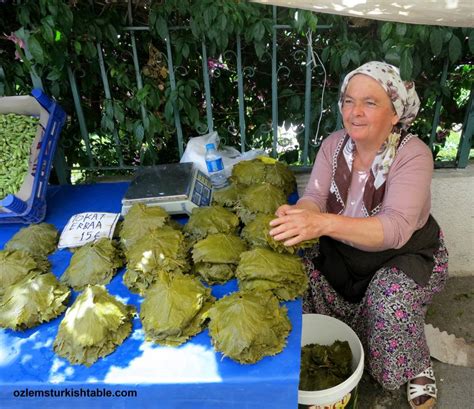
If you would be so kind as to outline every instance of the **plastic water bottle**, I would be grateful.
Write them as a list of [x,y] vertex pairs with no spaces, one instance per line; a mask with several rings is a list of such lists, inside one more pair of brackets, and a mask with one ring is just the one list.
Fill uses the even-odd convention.
[[228,185],[228,182],[224,172],[224,167],[223,163],[222,158],[218,153],[213,142],[206,145],[206,150],[205,159],[208,172],[213,187],[217,189],[222,188]]

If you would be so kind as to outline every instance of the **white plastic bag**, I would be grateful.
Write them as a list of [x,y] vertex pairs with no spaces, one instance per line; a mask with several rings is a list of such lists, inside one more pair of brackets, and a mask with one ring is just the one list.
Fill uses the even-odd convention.
[[231,176],[233,166],[240,161],[253,159],[259,156],[266,155],[265,151],[261,150],[254,150],[248,151],[242,154],[236,149],[232,147],[224,146],[219,147],[219,137],[216,131],[204,135],[190,138],[186,146],[186,148],[180,160],[180,163],[189,162],[193,162],[198,169],[207,174],[208,174],[205,162],[206,144],[214,143],[218,152],[221,156],[223,161],[225,173],[227,177]]

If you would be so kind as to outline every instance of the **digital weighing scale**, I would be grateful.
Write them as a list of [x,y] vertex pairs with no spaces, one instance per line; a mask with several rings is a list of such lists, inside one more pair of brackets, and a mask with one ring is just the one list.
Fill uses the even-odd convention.
[[142,167],[137,170],[131,183],[122,200],[122,215],[126,214],[131,206],[136,203],[142,203],[148,206],[159,206],[163,208],[170,214],[186,214],[190,215],[193,209],[198,206],[209,206],[212,198],[212,185],[208,176],[199,170],[191,163],[176,163],[170,164]]

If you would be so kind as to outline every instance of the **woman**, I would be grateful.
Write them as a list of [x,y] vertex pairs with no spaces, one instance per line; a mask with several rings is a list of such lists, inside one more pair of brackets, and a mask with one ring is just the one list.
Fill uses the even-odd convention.
[[304,300],[304,312],[331,315],[344,321],[357,331],[367,354],[366,367],[382,386],[394,390],[407,382],[408,401],[412,408],[432,408],[435,404],[437,392],[424,331],[424,319],[428,302],[444,287],[447,276],[447,253],[439,227],[430,214],[431,201],[430,186],[433,169],[433,160],[429,148],[415,136],[406,131],[419,110],[419,101],[413,83],[403,83],[396,67],[380,62],[369,62],[348,74],[343,82],[339,104],[345,128],[325,139],[318,154],[304,195],[294,206],[284,205],[277,210],[270,234],[288,246],[319,236],[319,245],[304,256],[310,279],[310,288]]

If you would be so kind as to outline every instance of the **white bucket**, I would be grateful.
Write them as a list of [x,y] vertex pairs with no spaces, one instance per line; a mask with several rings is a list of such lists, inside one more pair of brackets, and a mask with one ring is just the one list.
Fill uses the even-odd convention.
[[332,317],[318,314],[304,314],[302,322],[302,333],[301,346],[314,343],[322,345],[330,345],[337,340],[348,342],[352,352],[352,364],[353,372],[351,376],[343,382],[331,388],[317,391],[305,391],[299,390],[298,395],[298,403],[301,405],[306,405],[317,408],[345,408],[352,396],[362,376],[364,368],[364,353],[362,345],[356,333],[347,325],[341,321]]

